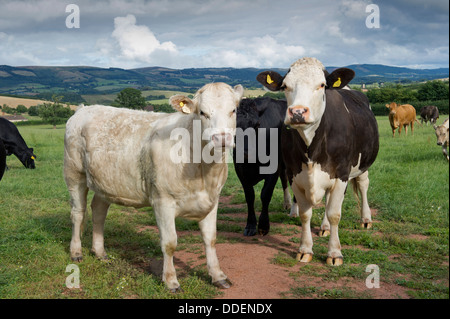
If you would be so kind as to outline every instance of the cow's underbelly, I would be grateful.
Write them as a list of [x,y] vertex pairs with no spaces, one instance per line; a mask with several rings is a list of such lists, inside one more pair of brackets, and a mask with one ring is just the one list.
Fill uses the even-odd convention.
[[183,195],[183,198],[177,201],[177,217],[181,217],[197,221],[201,220],[209,214],[213,209],[216,203],[212,198],[217,198],[217,196],[212,196],[208,191],[204,190]]

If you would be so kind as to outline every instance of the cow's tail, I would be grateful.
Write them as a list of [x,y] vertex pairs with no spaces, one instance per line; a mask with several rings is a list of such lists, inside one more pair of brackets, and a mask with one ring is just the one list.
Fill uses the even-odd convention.
[[415,119],[415,123],[416,121],[420,126],[424,126],[423,125],[422,123],[417,120],[419,119]]
[[360,209],[361,201],[362,196],[358,188],[357,181],[357,179],[355,178],[351,180],[350,181],[352,187],[353,193],[357,202],[358,206],[358,209]]

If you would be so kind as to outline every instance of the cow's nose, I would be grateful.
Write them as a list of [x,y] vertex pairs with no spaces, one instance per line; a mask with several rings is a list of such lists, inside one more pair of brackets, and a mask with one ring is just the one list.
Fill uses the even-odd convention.
[[310,114],[310,110],[308,107],[302,106],[294,106],[288,108],[289,116],[291,118],[291,122],[295,124],[296,123],[304,123],[308,121],[309,119]]
[[220,133],[212,135],[212,140],[214,144],[215,147],[225,147],[232,146],[234,141],[233,140],[233,135],[230,133]]
[[438,147],[439,146],[442,146],[442,143],[441,142],[437,142]]

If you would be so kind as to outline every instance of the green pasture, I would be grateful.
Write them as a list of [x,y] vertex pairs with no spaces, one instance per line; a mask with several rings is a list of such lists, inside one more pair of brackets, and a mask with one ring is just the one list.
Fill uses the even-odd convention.
[[[221,291],[213,286],[205,266],[185,269],[177,274],[184,292],[174,295],[167,291],[159,276],[152,273],[152,265],[162,260],[158,234],[152,226],[156,225],[151,208],[139,209],[112,206],[105,225],[105,245],[110,257],[108,262],[98,260],[90,253],[92,224],[89,220],[83,239],[84,261],[78,264],[80,271],[80,289],[69,289],[66,285],[66,267],[72,263],[69,254],[71,231],[69,196],[62,175],[64,125],[54,129],[49,125],[19,126],[19,130],[29,146],[34,148],[37,158],[35,170],[28,170],[12,155],[7,161],[9,168],[0,184],[0,298],[213,298],[221,295]],[[284,266],[298,285],[281,294],[279,298],[372,298],[370,294],[354,291],[351,286],[331,289],[305,282],[304,277],[321,279],[323,283],[347,279],[364,280],[368,275],[365,271],[366,265],[375,264],[380,268],[380,284],[403,288],[409,298],[449,299],[449,165],[442,154],[431,126],[416,126],[415,134],[393,139],[387,117],[377,117],[380,134],[380,150],[377,160],[370,170],[369,202],[374,212],[373,230],[363,230],[359,228],[357,203],[349,189],[344,202],[339,234],[344,256],[344,266],[332,267],[325,265],[328,238],[314,238],[315,264],[296,268],[295,249],[288,252],[284,248],[273,258],[273,262]],[[270,208],[271,233],[284,235],[299,248],[300,231],[286,231],[284,225],[294,225],[300,230],[299,218],[289,218],[282,206],[283,195],[279,184],[275,191]],[[231,241],[223,233],[241,233],[246,210],[245,206],[231,206],[219,208],[218,225],[218,242]],[[179,237],[177,250],[200,252],[200,258],[205,259],[197,224],[180,219],[176,223],[179,231],[193,231],[192,235]],[[244,195],[231,163],[229,176],[222,195],[231,197],[231,204],[245,204]],[[320,208],[314,210],[312,227],[320,227],[324,209]],[[233,242],[240,242],[239,236],[233,236]],[[236,267],[240,266],[239,256],[236,256]],[[262,184],[257,184],[258,197]],[[260,203],[258,199],[255,206],[260,210]]]

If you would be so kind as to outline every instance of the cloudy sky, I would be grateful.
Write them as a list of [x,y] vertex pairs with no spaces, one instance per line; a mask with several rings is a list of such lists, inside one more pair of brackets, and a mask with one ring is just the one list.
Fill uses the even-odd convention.
[[[159,66],[174,68],[209,67],[231,67],[286,68],[297,59],[304,56],[315,56],[328,66],[341,66],[358,63],[367,63],[424,68],[449,67],[449,4],[447,0],[238,0],[101,0],[94,1],[61,0],[40,0],[26,1],[0,0],[0,65],[4,64],[16,66],[39,65],[58,66],[81,65],[128,68]],[[70,4],[76,4],[79,9],[79,28],[67,28],[66,20],[71,24],[76,23],[76,12],[65,8]],[[379,9],[379,28],[367,28],[377,23],[376,11],[371,10],[370,4],[376,4]]]

